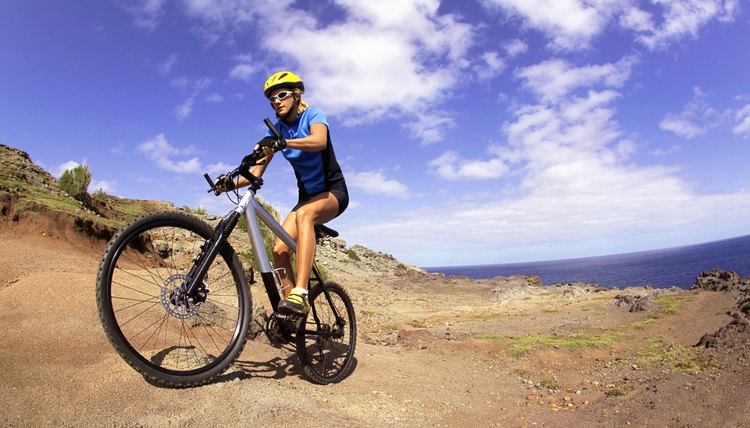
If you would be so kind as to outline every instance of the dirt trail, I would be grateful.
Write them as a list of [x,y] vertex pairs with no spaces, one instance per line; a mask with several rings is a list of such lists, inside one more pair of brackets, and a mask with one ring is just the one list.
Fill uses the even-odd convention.
[[[329,273],[346,286],[354,300],[360,328],[356,371],[342,383],[324,387],[310,384],[299,370],[293,348],[275,348],[262,339],[250,342],[234,367],[213,384],[193,389],[164,389],[149,384],[118,357],[103,334],[96,310],[94,283],[102,247],[62,233],[42,234],[43,230],[0,228],[0,403],[0,426],[247,426],[254,424],[281,426],[312,421],[330,426],[643,426],[748,426],[750,404],[748,355],[735,353],[693,353],[690,348],[700,337],[726,324],[737,296],[729,293],[683,292],[664,300],[677,305],[673,313],[667,313],[662,305],[647,313],[631,313],[614,303],[615,290],[563,297],[563,291],[550,286],[538,292],[498,301],[492,283],[419,276],[363,277],[329,268]],[[575,347],[556,340],[586,334],[594,339],[613,338],[610,343],[593,347]],[[521,348],[512,338],[546,338],[554,342]],[[698,364],[694,374],[674,362],[686,348],[687,362]]]

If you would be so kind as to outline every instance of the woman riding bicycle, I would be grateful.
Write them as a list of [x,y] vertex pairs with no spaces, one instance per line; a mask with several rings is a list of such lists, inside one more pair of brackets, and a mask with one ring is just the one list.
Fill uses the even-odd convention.
[[[283,138],[277,141],[270,133],[257,144],[256,148],[262,148],[266,156],[264,164],[254,167],[251,172],[255,177],[261,177],[274,155],[279,150],[292,165],[297,181],[299,192],[298,202],[284,221],[282,226],[297,243],[297,272],[293,289],[290,277],[294,275],[291,263],[291,249],[279,239],[274,242],[273,255],[275,267],[285,269],[281,277],[285,295],[278,307],[280,312],[306,314],[310,308],[307,296],[307,288],[314,261],[316,241],[314,226],[325,223],[337,217],[346,209],[349,201],[347,187],[331,143],[328,123],[322,110],[317,107],[310,107],[302,98],[305,88],[301,78],[290,71],[281,71],[270,76],[264,84],[264,93],[279,119],[275,126]],[[239,187],[250,184],[240,176],[234,186]]]

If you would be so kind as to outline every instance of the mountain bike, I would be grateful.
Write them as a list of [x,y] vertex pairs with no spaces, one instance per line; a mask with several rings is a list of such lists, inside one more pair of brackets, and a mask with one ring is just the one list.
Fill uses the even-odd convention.
[[[237,254],[227,240],[241,218],[245,219],[254,257],[273,312],[266,317],[265,332],[273,344],[290,343],[296,345],[296,354],[305,374],[316,384],[337,383],[352,374],[355,366],[356,318],[350,297],[340,284],[324,280],[315,264],[308,283],[311,311],[305,315],[282,314],[277,311],[283,292],[279,269],[274,269],[266,254],[259,221],[263,222],[280,239],[294,251],[297,245],[276,220],[255,198],[264,181],[250,173],[250,167],[261,164],[264,154],[259,149],[243,158],[239,166],[223,176],[227,180],[242,176],[251,183],[243,195],[237,189],[227,194],[234,195],[236,206],[213,228],[198,218],[179,212],[164,212],[146,215],[125,226],[110,240],[99,267],[96,291],[99,316],[109,341],[124,360],[147,379],[159,385],[178,387],[197,386],[213,381],[234,363],[246,345],[251,317],[251,295],[247,275]],[[316,234],[338,235],[335,231],[324,226],[316,226]],[[282,138],[271,122],[265,118],[266,125],[277,139]],[[205,173],[211,192],[216,190],[216,183]]]

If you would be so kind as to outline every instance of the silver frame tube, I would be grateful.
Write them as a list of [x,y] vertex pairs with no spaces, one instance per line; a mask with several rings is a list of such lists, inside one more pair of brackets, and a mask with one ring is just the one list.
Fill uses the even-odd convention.
[[248,232],[248,236],[252,245],[254,257],[261,273],[271,273],[273,268],[266,254],[262,234],[258,220],[259,219],[269,227],[273,233],[289,246],[292,251],[296,251],[296,242],[282,227],[268,211],[264,209],[260,203],[255,198],[255,192],[249,189],[243,196],[235,209],[240,215],[244,215],[247,224]]

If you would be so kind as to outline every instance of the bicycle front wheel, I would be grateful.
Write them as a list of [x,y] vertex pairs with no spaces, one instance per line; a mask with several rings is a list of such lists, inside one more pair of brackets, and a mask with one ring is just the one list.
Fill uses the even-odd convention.
[[311,309],[307,316],[302,319],[297,335],[296,349],[299,360],[304,369],[306,375],[314,382],[320,384],[328,384],[340,382],[351,374],[355,367],[354,355],[356,343],[356,319],[354,309],[350,298],[341,285],[328,281],[325,285],[325,292],[321,285],[313,286],[309,293],[309,298]]
[[99,269],[97,281],[97,303],[102,324],[111,343],[124,360],[144,376],[156,383],[167,386],[194,386],[208,382],[227,369],[240,354],[246,342],[249,322],[250,293],[241,265],[233,249],[227,243],[213,262],[199,288],[198,296],[189,299],[182,293],[187,276],[204,244],[212,235],[213,229],[205,223],[191,216],[173,212],[148,215],[136,220],[117,234],[109,244]]

